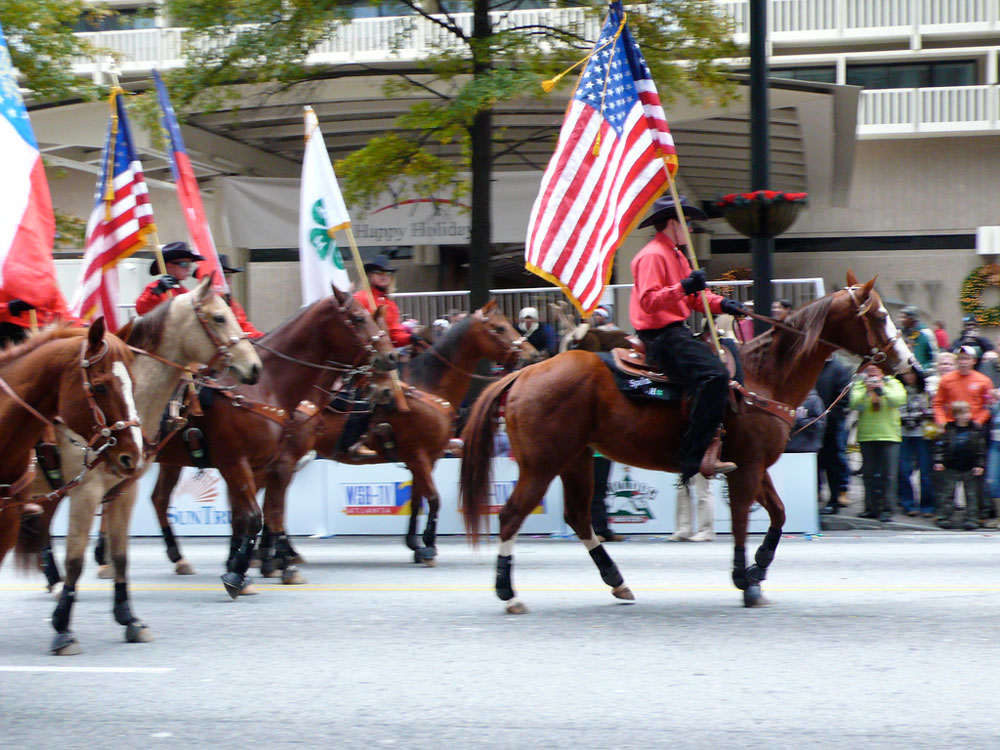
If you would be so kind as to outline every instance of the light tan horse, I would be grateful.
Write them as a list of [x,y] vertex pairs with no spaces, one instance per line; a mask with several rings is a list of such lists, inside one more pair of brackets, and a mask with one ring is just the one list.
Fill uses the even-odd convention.
[[[176,364],[209,363],[220,359],[220,349],[230,371],[242,382],[256,383],[262,367],[260,358],[241,330],[228,304],[211,290],[211,278],[206,277],[194,290],[165,302],[125,327],[120,333],[129,344]],[[74,590],[82,570],[89,534],[97,508],[110,490],[121,481],[100,466],[84,474],[81,484],[68,492],[71,501],[66,544],[66,579],[53,621],[57,632],[51,647],[53,653],[64,655],[80,653],[80,647],[69,626]],[[126,629],[126,640],[137,643],[152,640],[151,632],[130,610],[127,585],[127,550],[129,525],[137,491],[137,483],[132,483],[103,507],[103,522],[107,529],[115,580],[114,616]],[[165,408],[178,387],[184,370],[148,356],[138,355],[134,364],[136,405],[147,441],[155,443]],[[83,468],[84,454],[75,442],[79,439],[69,430],[60,430],[58,445],[63,479],[69,480],[77,476]],[[47,538],[47,522],[55,511],[57,502],[46,503],[45,533],[42,539]],[[45,478],[40,476],[33,489],[38,495],[49,491]],[[58,576],[50,559],[46,575]],[[29,553],[28,547],[23,543],[18,552]],[[50,587],[55,588],[56,581],[50,579]]]

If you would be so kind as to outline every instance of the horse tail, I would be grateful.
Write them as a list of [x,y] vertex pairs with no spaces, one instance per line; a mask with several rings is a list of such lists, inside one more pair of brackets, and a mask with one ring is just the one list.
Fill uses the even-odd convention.
[[24,572],[38,569],[42,549],[48,537],[44,525],[49,519],[45,513],[35,515],[21,516],[15,551],[15,565],[18,570]]
[[481,521],[489,492],[491,477],[499,408],[505,396],[523,370],[509,374],[486,388],[474,403],[462,433],[463,444],[460,477],[460,496],[466,531],[471,544],[475,546],[479,542]]

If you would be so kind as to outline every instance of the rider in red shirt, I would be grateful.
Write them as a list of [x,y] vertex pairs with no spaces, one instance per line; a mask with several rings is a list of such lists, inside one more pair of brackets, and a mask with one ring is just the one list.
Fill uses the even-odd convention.
[[[646,345],[647,359],[677,381],[685,384],[690,396],[691,413],[686,432],[677,456],[684,483],[697,472],[709,477],[736,469],[735,464],[718,460],[721,444],[721,428],[728,391],[729,375],[725,366],[711,348],[693,337],[685,322],[693,311],[703,309],[699,292],[706,289],[706,276],[703,270],[692,271],[687,258],[679,245],[685,241],[683,229],[678,222],[673,197],[667,196],[655,202],[652,214],[638,226],[655,226],[657,234],[634,258],[631,265],[634,282],[630,303],[630,319],[639,337]],[[740,302],[705,291],[712,313],[744,315],[747,311]],[[706,220],[704,212],[681,198],[683,213],[688,220]]]
[[[381,254],[372,262],[364,263],[364,270],[367,275],[376,307],[385,307],[384,320],[385,329],[395,347],[403,347],[413,344],[417,344],[422,340],[417,334],[409,332],[402,326],[399,308],[389,295],[394,273],[398,270],[391,265],[387,255]],[[367,292],[361,289],[355,293],[355,299],[373,316],[376,312],[371,306]]]
[[[167,273],[148,284],[136,301],[135,308],[138,315],[144,315],[169,297],[173,297],[189,291],[180,285],[180,281],[187,279],[191,273],[191,263],[205,258],[190,251],[187,244],[181,240],[166,244],[161,250]],[[158,271],[158,263],[155,259],[150,265],[150,274],[155,275]]]

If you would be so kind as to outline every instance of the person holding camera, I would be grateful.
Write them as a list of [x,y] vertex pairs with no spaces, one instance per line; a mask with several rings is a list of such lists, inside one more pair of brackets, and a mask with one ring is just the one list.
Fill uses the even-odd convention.
[[[925,435],[928,423],[933,423],[933,413],[930,397],[925,388],[925,377],[921,371],[914,369],[903,373],[901,377],[907,394],[907,402],[900,408],[902,440],[900,450],[900,461],[898,481],[898,494],[901,506],[911,518],[923,514],[927,518],[934,517],[936,510],[936,499],[932,468],[932,454],[933,442],[927,439]],[[912,473],[919,470],[920,480],[919,503],[916,499],[912,482]]]
[[857,437],[862,452],[862,474],[865,491],[865,509],[858,517],[879,520],[883,522],[891,521],[896,500],[901,434],[900,408],[906,404],[907,398],[905,389],[901,382],[893,377],[885,377],[876,365],[870,364],[865,369],[862,376],[852,386],[850,397],[850,408],[858,412]]

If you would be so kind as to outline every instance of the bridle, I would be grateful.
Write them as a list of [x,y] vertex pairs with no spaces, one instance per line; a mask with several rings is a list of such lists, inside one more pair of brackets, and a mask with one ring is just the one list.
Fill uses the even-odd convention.
[[[481,321],[484,325],[487,333],[497,344],[502,351],[502,360],[496,360],[504,364],[510,361],[515,362],[520,359],[523,353],[523,346],[527,339],[524,335],[509,342],[501,332],[497,330],[491,325],[488,314],[483,313],[482,310],[477,310],[474,314],[475,319]],[[498,378],[467,371],[452,362],[431,346],[427,351],[450,368],[472,379],[490,382],[496,381]]]
[[881,348],[877,346],[874,328],[867,314],[874,304],[874,300],[869,296],[868,300],[863,303],[858,300],[855,292],[861,287],[855,286],[843,287],[848,293],[857,310],[856,316],[861,318],[865,325],[867,340],[871,353],[862,357],[862,368],[868,364],[880,364],[887,359],[887,352],[894,347],[902,334],[897,330],[896,336],[889,340]]
[[[74,480],[42,498],[60,497],[70,489],[80,484],[85,473],[94,467],[102,458],[105,451],[117,445],[116,433],[139,425],[138,419],[120,420],[109,425],[105,414],[96,400],[90,377],[90,368],[106,356],[110,348],[106,339],[102,339],[102,348],[95,356],[87,357],[88,340],[81,341],[80,364],[83,388],[87,403],[95,424],[91,429],[91,438],[85,445],[72,437],[68,429],[64,431],[68,439],[85,453],[82,471]],[[20,478],[11,484],[0,484],[0,506],[4,505],[4,501],[12,499],[30,485],[34,478],[37,459],[32,451],[28,468]],[[17,403],[49,428],[55,429],[66,424],[61,418],[50,420],[26,401],[0,376],[0,388]]]
[[246,332],[241,335],[234,335],[226,339],[219,335],[212,326],[201,302],[193,299],[193,307],[196,317],[209,339],[216,348],[216,353],[206,365],[207,371],[214,371],[221,367],[223,371],[229,368],[233,359],[231,350],[241,342],[248,339]]

